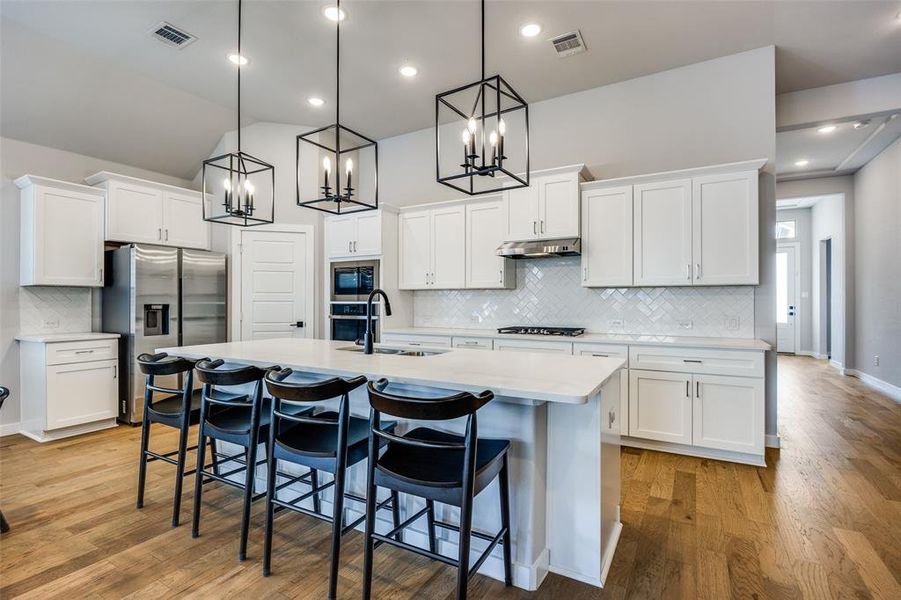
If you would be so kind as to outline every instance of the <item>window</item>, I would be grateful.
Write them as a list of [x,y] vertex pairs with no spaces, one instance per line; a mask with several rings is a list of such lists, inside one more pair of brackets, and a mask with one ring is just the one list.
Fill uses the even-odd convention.
[[777,222],[775,233],[776,239],[791,239],[796,237],[796,222],[792,220],[790,221],[781,221]]

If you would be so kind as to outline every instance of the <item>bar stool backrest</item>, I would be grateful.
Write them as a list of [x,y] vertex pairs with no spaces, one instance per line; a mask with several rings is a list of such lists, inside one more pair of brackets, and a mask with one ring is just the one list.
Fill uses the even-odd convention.
[[[231,369],[219,369],[225,363],[221,358],[213,361],[207,360],[201,360],[195,366],[198,378],[204,385],[202,393],[204,402],[210,404],[229,407],[252,407],[254,411],[254,416],[258,416],[259,408],[262,401],[262,381],[266,370],[252,365],[246,365]],[[245,385],[251,383],[256,383],[253,393],[239,396],[214,396],[214,389],[219,386],[236,386]]]
[[[280,431],[279,422],[283,420],[318,425],[339,425],[339,436],[346,436],[346,424],[349,418],[348,397],[349,392],[368,382],[364,375],[349,379],[337,377],[321,381],[309,383],[286,382],[285,379],[293,373],[293,369],[287,368],[282,370],[272,369],[267,372],[265,379],[267,389],[273,398],[271,430],[273,435]],[[320,403],[334,398],[341,398],[338,419],[329,418],[306,414],[290,414],[282,411],[282,404],[301,405]]]
[[9,395],[10,392],[9,389],[3,386],[0,386],[0,407],[2,407],[2,405],[5,400]]
[[[183,399],[183,410],[189,410],[191,394],[193,387],[193,370],[196,362],[182,357],[170,356],[166,353],[149,354],[143,353],[136,358],[141,371],[145,376],[145,405],[153,411],[153,392],[174,395],[181,395]],[[187,373],[184,378],[182,388],[170,388],[155,384],[155,377],[173,375]]]

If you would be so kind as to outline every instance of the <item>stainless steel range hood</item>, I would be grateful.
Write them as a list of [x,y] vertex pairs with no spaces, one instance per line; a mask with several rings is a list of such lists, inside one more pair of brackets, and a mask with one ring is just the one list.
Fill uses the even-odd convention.
[[508,258],[519,259],[570,256],[577,256],[581,254],[581,238],[562,238],[560,239],[504,242],[497,250],[497,255]]

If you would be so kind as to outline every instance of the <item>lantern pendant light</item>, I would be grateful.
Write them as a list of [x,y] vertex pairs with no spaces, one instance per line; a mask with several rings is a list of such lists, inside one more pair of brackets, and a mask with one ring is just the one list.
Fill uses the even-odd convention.
[[[376,141],[342,125],[340,121],[340,31],[342,18],[337,18],[336,23],[336,72],[335,123],[297,136],[296,141],[296,169],[297,205],[333,214],[346,214],[378,209],[378,146]],[[302,174],[316,172],[317,186],[312,198],[304,199],[301,189]],[[341,4],[339,0],[336,7],[337,15],[341,14]]]
[[528,105],[500,74],[486,77],[485,64],[485,0],[481,0],[481,80],[436,95],[435,119],[436,177],[438,182],[469,195],[485,194],[529,185],[529,124]]
[[204,161],[202,169],[203,201],[203,220],[211,222],[245,227],[265,224],[274,222],[274,206],[275,172],[273,166],[241,150],[241,65],[246,63],[241,52],[242,16],[242,0],[238,0],[238,31],[237,57],[236,61],[237,67],[237,152],[230,152]]

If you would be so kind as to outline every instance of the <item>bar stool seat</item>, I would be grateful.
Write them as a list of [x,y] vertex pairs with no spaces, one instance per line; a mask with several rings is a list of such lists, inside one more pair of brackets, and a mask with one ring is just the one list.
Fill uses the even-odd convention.
[[[333,461],[337,454],[338,445],[337,426],[331,428],[309,423],[302,422],[276,434],[273,454],[276,458],[290,460],[294,457],[319,457]],[[369,429],[368,419],[349,416],[347,439],[347,465],[353,465],[366,457]],[[324,411],[315,414],[316,419],[338,421],[340,413],[332,411]],[[384,428],[393,430],[394,423],[385,423]],[[281,410],[286,413],[290,405],[284,404]]]
[[[221,439],[228,441],[230,436],[245,436],[251,425],[251,405],[248,403],[247,407],[230,407],[215,411],[208,415],[206,425],[210,430],[216,432]],[[271,398],[262,398],[261,413],[259,417],[259,439],[263,440],[267,437],[271,421],[271,408],[272,402]],[[249,402],[248,396],[228,394],[212,389],[211,397],[218,400],[225,400],[236,402]],[[311,408],[288,406],[283,411],[292,415],[303,415],[312,412]]]
[[[459,491],[463,484],[462,479],[465,457],[463,448],[442,449],[408,446],[389,442],[387,449],[376,464],[376,485],[422,496],[421,486],[455,488]],[[493,439],[478,439],[476,449],[474,491],[476,495],[491,483],[502,469],[504,456],[510,445],[509,440]],[[465,437],[423,427],[407,432],[402,438],[433,442],[463,445]],[[457,506],[461,503],[459,494],[449,494],[446,499],[436,500]]]

